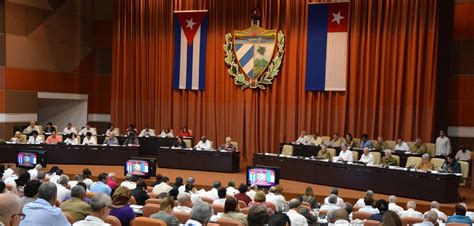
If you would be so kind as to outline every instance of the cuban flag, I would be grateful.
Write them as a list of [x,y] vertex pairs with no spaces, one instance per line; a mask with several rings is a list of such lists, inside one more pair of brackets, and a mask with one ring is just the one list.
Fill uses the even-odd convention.
[[207,16],[207,11],[199,10],[201,11],[174,11],[174,62],[173,89],[204,90],[205,86],[205,75],[206,53],[207,29],[208,25]]
[[349,9],[349,2],[338,2],[336,3],[326,3],[310,4],[308,10],[307,54],[306,59],[306,91],[346,91],[347,59],[347,48]]

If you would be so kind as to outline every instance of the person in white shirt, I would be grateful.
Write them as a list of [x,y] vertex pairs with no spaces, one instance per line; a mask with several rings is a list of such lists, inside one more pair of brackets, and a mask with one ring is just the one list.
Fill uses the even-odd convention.
[[186,186],[187,184],[194,185],[195,181],[195,178],[191,177],[188,177],[185,182],[185,184],[181,185],[178,189],[179,193],[184,193],[186,189]]
[[57,185],[56,183],[57,189],[57,199],[59,203],[63,202],[63,201],[71,196],[71,192],[68,187],[69,177],[66,175],[61,175],[57,181]]
[[419,223],[416,223],[412,225],[414,226],[431,226],[438,225],[438,217],[439,217],[436,211],[430,210],[431,211],[427,211],[424,215],[424,219],[423,222]]
[[364,202],[365,206],[359,209],[358,211],[363,212],[372,213],[370,214],[375,214],[379,213],[379,210],[373,207],[374,202],[374,198],[373,200],[372,196],[367,196],[364,198]]
[[30,170],[28,170],[28,172],[30,175],[30,180],[36,180],[38,173],[38,172],[42,170],[42,165],[40,164],[36,164],[34,168]]
[[38,133],[40,132],[40,128],[36,123],[35,121],[31,121],[29,126],[23,130],[23,134],[30,135],[33,131],[37,131]]
[[156,136],[154,130],[150,129],[148,125],[146,125],[144,129],[140,132],[139,137],[152,137]]
[[338,196],[338,188],[334,187],[333,187],[329,196],[324,199],[324,204],[329,204],[329,199],[331,195],[335,195],[337,199],[336,203],[335,204],[341,208],[344,208],[344,200]]
[[400,138],[398,140],[397,138],[397,143],[394,148],[395,151],[409,151],[409,147],[407,143],[405,142]]
[[213,200],[215,200],[219,199],[218,193],[218,189],[221,187],[221,183],[218,181],[214,181],[211,189],[201,194],[201,197],[205,197],[209,198]]
[[87,123],[84,128],[80,131],[78,135],[81,136],[86,136],[87,133],[90,132],[92,136],[97,136],[97,134],[96,129],[91,127],[90,124]]
[[300,135],[296,141],[293,143],[298,144],[307,145],[311,144],[312,138],[306,134],[306,131],[301,131]]
[[174,137],[173,133],[169,128],[165,128],[159,135],[158,137],[165,138],[172,138]]
[[206,136],[202,136],[201,139],[194,148],[199,150],[201,149],[206,150],[210,150],[212,148],[211,141],[207,139],[207,137]]
[[347,144],[343,143],[341,146],[341,150],[338,157],[337,158],[338,161],[345,161],[352,162],[353,160],[353,155],[351,151],[348,148]]
[[312,138],[311,140],[311,144],[319,146],[320,145],[323,143],[322,140],[322,138],[317,134],[319,133],[315,133]]
[[[328,210],[326,211],[335,210],[337,209],[344,208],[336,204],[338,201],[339,197],[336,196],[338,195],[332,194],[330,196],[326,198],[324,204],[321,206],[320,211],[323,210]],[[327,202],[326,204],[326,200],[327,198]],[[344,206],[344,203],[343,204]]]
[[23,144],[27,142],[26,139],[26,137],[23,137],[20,131],[16,131],[14,136],[11,138],[10,142],[16,144]]
[[267,195],[266,196],[266,201],[269,202],[273,203],[277,208],[277,211],[285,211],[287,206],[287,203],[284,196],[281,195],[283,190],[281,186],[282,185],[271,186],[270,188]]
[[463,144],[460,149],[456,154],[455,158],[457,159],[455,160],[470,161],[471,159],[471,151],[467,149]]
[[119,135],[119,133],[117,129],[116,131],[114,124],[109,124],[109,127],[106,132],[105,135],[106,136],[108,137],[112,135],[110,134],[113,134],[113,136],[118,137]]
[[83,140],[82,145],[97,145],[97,141],[95,136],[94,135],[93,137],[91,132],[87,132],[86,135]]
[[364,198],[362,198],[358,199],[356,203],[355,203],[353,207],[356,208],[361,208],[365,206],[365,202],[364,201],[365,197],[369,196],[372,197],[373,197],[374,193],[372,190],[367,190],[365,195]]
[[220,187],[217,192],[219,198],[213,201],[213,205],[225,206],[226,197],[227,193],[226,195],[227,191],[226,188],[222,187]]
[[82,181],[82,176],[78,174],[77,174],[73,176],[71,181],[70,179],[68,183],[68,184],[70,188],[72,188],[77,185],[79,181]]
[[400,217],[412,217],[423,218],[423,214],[415,210],[416,208],[416,203],[413,201],[408,201],[407,206],[407,210],[399,212]]
[[360,159],[360,161],[370,166],[374,164],[374,156],[368,151],[371,151],[367,147],[363,149],[363,153]]
[[[436,201],[432,201],[430,206],[431,206],[430,212],[431,211],[437,212],[436,213],[438,217],[436,217],[442,220],[445,222],[447,219],[447,215],[443,212],[439,210],[439,203]],[[425,215],[430,211],[428,211],[424,213]]]
[[77,135],[78,134],[77,130],[73,127],[72,128],[72,124],[70,122],[68,123],[67,124],[66,128],[63,129],[62,135],[65,136],[63,135],[68,135],[73,133]]
[[7,170],[6,168],[3,174],[2,180],[3,178],[3,180],[9,177],[14,174],[15,164],[11,163],[7,164]]
[[239,193],[239,190],[235,188],[235,182],[233,180],[229,180],[227,187],[227,195],[231,196],[233,197],[234,195]]
[[106,223],[105,224],[105,220],[109,214],[111,210],[112,206],[112,202],[111,198],[107,195],[102,193],[98,193],[90,200],[90,204],[92,211],[89,216],[87,216],[84,220],[78,221],[73,224],[73,226],[110,226],[110,224]]
[[154,186],[152,192],[155,193],[159,194],[164,193],[170,193],[168,192],[174,188],[169,185],[169,178],[165,176],[164,176],[161,181],[161,183]]
[[436,155],[439,156],[447,156],[450,152],[451,154],[451,147],[450,140],[446,135],[445,131],[444,130],[440,130],[440,135],[436,140]]
[[43,137],[38,135],[38,132],[35,130],[34,130],[30,133],[32,134],[29,138],[27,143],[30,144],[40,144],[44,143]]
[[335,226],[339,225],[344,226],[351,225],[350,218],[348,212],[344,209],[336,209],[338,210],[333,210],[328,212],[327,217],[327,221],[329,226]]
[[[138,177],[133,175],[129,173],[128,173],[125,178],[125,182],[124,180],[120,185],[121,186],[126,187],[131,190],[135,189],[137,184],[138,178]],[[158,192],[157,194],[159,194]]]
[[306,217],[298,213],[298,208],[299,208],[301,204],[299,200],[297,199],[291,199],[288,204],[289,210],[287,213],[288,218],[289,217],[291,224],[292,225],[303,226],[307,226],[308,224]]
[[69,133],[71,134],[63,135],[63,138],[65,135],[66,139],[64,141],[65,144],[72,145],[78,145],[79,143],[79,139],[78,139],[76,134],[74,133]]
[[207,225],[213,215],[213,210],[212,206],[208,203],[204,202],[197,202],[193,205],[192,209],[190,219],[186,221],[185,226],[198,226]]
[[404,209],[396,204],[397,198],[396,196],[392,195],[390,196],[389,197],[389,203],[388,207],[390,211],[391,210],[397,213],[399,213],[403,211],[404,211]]
[[253,201],[255,196],[255,195],[258,190],[258,185],[254,184],[253,183],[250,187],[250,189],[247,193],[246,191],[246,195],[250,197]]
[[191,199],[190,195],[187,193],[180,193],[179,195],[178,193],[177,199],[178,205],[173,208],[173,212],[190,213],[191,213],[192,202]]

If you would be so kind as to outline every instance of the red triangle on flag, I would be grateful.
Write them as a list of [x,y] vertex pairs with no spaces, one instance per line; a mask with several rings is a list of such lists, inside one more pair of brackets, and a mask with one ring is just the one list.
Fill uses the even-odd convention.
[[176,12],[175,14],[186,37],[189,46],[190,45],[191,45],[193,41],[195,35],[199,27],[200,27],[204,17],[206,14],[206,12]]

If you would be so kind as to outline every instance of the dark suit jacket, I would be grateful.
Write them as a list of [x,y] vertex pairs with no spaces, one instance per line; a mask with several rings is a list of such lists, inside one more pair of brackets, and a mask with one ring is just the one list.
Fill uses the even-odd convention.
[[145,201],[150,198],[146,191],[145,191],[141,189],[136,188],[131,191],[132,195],[135,199],[137,203],[137,205],[145,205]]

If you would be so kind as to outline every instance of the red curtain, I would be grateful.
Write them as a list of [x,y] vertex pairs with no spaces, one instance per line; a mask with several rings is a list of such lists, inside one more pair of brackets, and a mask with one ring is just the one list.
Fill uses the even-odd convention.
[[[186,124],[197,136],[206,135],[217,145],[222,144],[226,135],[238,141],[244,159],[249,159],[255,152],[278,152],[278,143],[295,139],[301,129],[325,135],[349,132],[356,136],[366,132],[373,138],[380,135],[388,139],[400,137],[409,140],[420,137],[427,141],[433,141],[436,77],[438,13],[438,0],[353,0],[351,4],[347,92],[305,92],[306,38],[308,1],[298,0],[252,0],[244,1],[222,0],[129,0],[115,2],[112,87],[112,122],[124,129],[129,123],[134,123],[140,128],[147,124],[159,130],[168,126],[176,131]],[[255,7],[262,10],[262,28],[282,30],[286,37],[286,48],[281,70],[274,83],[265,90],[242,90],[234,84],[233,80],[226,70],[223,47],[225,34],[237,29],[242,30],[250,26],[250,14]],[[207,47],[206,77],[205,92],[172,90],[173,60],[173,10],[196,10],[207,9],[209,21]]]

